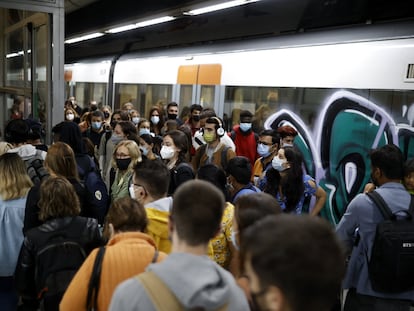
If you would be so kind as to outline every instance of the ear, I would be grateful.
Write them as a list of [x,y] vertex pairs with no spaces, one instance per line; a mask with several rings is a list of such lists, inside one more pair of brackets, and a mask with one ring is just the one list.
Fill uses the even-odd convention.
[[268,308],[268,310],[277,311],[288,310],[287,307],[287,302],[285,297],[279,287],[273,285],[269,287],[269,288],[265,295],[265,302]]

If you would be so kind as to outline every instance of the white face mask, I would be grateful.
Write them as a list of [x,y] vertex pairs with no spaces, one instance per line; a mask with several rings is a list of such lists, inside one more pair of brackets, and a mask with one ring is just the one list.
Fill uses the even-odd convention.
[[66,119],[70,121],[74,120],[74,114],[70,113],[69,113],[67,114],[66,115]]
[[134,117],[133,116],[132,121],[136,126],[139,122],[140,118],[138,117]]
[[156,125],[157,124],[158,124],[160,119],[159,116],[152,116],[150,120],[151,120],[152,123]]
[[169,146],[162,146],[161,150],[160,151],[160,155],[162,159],[170,159],[174,156],[174,152],[175,152],[174,148]]
[[272,161],[272,167],[280,172],[281,172],[288,168],[283,165],[283,164],[287,163],[287,160],[283,159],[278,158],[280,157],[275,156]]
[[129,187],[129,192],[130,196],[132,199],[136,199],[135,190],[134,186],[132,183]]

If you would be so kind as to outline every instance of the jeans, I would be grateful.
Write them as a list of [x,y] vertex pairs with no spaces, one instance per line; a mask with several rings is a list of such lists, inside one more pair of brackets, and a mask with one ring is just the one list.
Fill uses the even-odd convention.
[[0,277],[0,305],[1,310],[6,311],[15,311],[17,307],[18,299],[18,297],[14,287],[14,282],[13,277]]
[[387,299],[372,296],[364,295],[356,293],[356,289],[350,289],[347,294],[344,307],[344,311],[409,311],[410,309],[411,302],[407,300]]

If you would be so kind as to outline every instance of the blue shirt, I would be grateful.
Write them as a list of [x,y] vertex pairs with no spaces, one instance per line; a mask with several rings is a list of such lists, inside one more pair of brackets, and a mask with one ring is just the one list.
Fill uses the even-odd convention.
[[0,235],[1,239],[0,248],[0,276],[4,277],[13,275],[15,270],[18,257],[22,243],[24,238],[23,233],[23,224],[25,213],[26,197],[12,200],[4,201],[0,198]]
[[[358,194],[349,204],[344,214],[336,228],[337,235],[344,243],[351,252],[351,256],[348,264],[347,271],[343,284],[343,289],[355,288],[358,293],[371,296],[392,299],[399,299],[414,300],[414,290],[394,294],[377,292],[372,289],[368,274],[368,263],[370,258],[377,224],[384,219],[379,210],[367,195],[363,194]],[[410,205],[410,196],[401,183],[391,182],[384,184],[376,190],[383,198],[393,213],[402,210],[407,210]],[[359,236],[359,241],[355,247],[354,244],[356,237],[356,232]]]

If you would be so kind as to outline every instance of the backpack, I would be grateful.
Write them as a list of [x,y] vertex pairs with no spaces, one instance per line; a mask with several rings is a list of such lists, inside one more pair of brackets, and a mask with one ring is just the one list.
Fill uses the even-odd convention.
[[193,171],[193,167],[189,164],[185,162],[182,162],[178,164],[173,171],[173,178],[174,186],[177,186],[177,179],[176,175],[177,175],[179,169],[183,167],[189,167],[193,173],[193,179],[195,176]]
[[27,171],[28,174],[32,181],[35,185],[40,183],[42,179],[50,175],[44,166],[44,161],[42,155],[42,151],[37,149],[35,155],[32,157],[24,161],[26,165]]
[[414,203],[414,199],[412,195],[411,199],[409,211],[404,211],[408,217],[401,219],[396,217],[389,208],[384,200],[376,191],[367,194],[378,208],[385,219],[377,224],[375,236],[372,248],[371,257],[368,264],[369,277],[371,281],[372,287],[376,292],[397,293],[414,289],[414,223],[413,219]]
[[[47,242],[37,252],[35,256],[35,276],[37,295],[41,303],[41,310],[58,310],[60,302],[66,290],[72,279],[86,258],[87,254],[84,248],[72,238],[61,232],[57,232],[48,238]],[[82,222],[77,222],[78,232],[83,230],[85,223],[83,220]]]
[[[81,183],[84,186],[88,193],[88,202],[96,208],[98,215],[98,221],[101,225],[103,223],[109,207],[110,199],[106,185],[102,178],[101,174],[99,173],[93,160],[89,156],[85,155],[81,158],[77,155],[78,170],[80,175]],[[80,162],[82,162],[80,166]]]
[[[220,163],[224,171],[226,171],[227,165],[227,151],[231,148],[228,146],[224,145],[224,146],[221,152],[221,161]],[[200,147],[200,154],[202,154],[206,152],[206,150],[207,144],[205,144]]]

